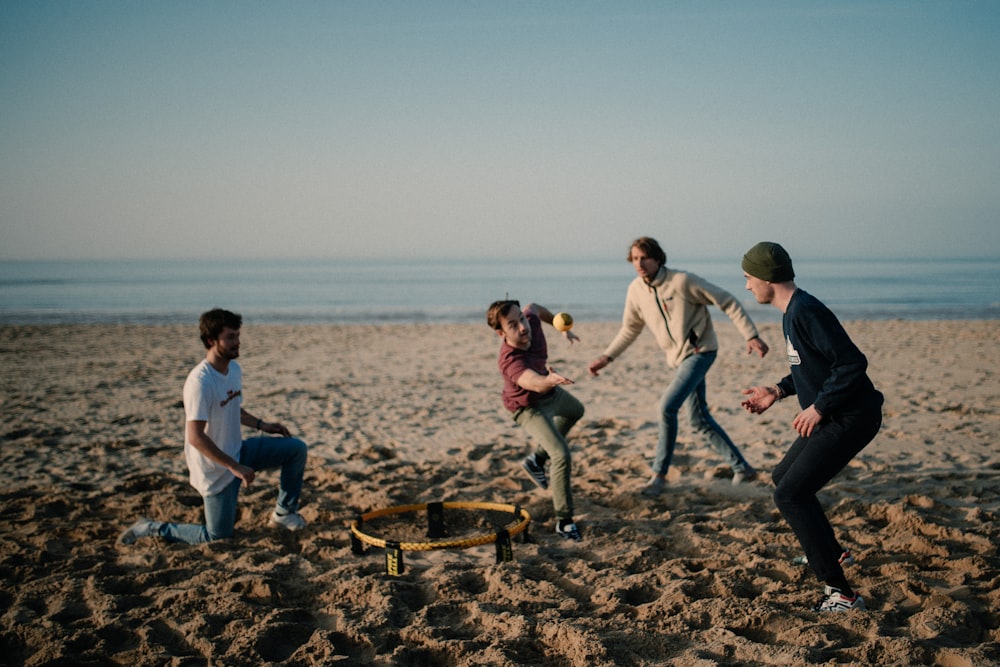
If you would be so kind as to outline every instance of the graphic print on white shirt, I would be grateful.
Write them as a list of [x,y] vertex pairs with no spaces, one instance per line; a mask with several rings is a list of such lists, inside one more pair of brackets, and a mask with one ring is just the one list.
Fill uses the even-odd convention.
[[794,347],[790,339],[790,337],[786,336],[786,352],[789,364],[793,366],[801,364],[800,356],[798,352]]
[[[190,373],[185,383],[183,392],[186,421],[207,421],[206,434],[221,451],[238,461],[242,445],[241,423],[242,385],[241,367],[235,361],[230,363],[227,374],[222,375],[204,359]],[[217,495],[234,479],[234,475],[224,466],[214,462],[202,454],[190,442],[185,442],[185,457],[189,470],[189,482],[204,496]]]

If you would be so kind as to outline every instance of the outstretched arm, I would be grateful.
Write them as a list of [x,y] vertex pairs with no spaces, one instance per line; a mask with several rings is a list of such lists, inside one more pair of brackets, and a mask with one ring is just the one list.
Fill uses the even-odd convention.
[[526,305],[522,310],[523,313],[532,312],[538,316],[540,320],[548,324],[552,324],[554,315],[552,312],[542,305],[533,302]]
[[[554,315],[550,310],[536,303],[530,303],[524,308],[523,312],[533,311],[542,322],[553,325]],[[579,340],[578,336],[570,330],[565,330],[562,334],[571,344]]]
[[517,384],[522,388],[528,391],[539,393],[545,393],[559,385],[564,385],[573,384],[573,381],[557,373],[550,367],[548,367],[549,372],[546,376],[529,369],[524,371],[517,379]]

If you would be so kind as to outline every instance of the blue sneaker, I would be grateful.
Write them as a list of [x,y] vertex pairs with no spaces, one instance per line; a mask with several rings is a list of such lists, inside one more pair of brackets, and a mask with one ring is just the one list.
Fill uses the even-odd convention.
[[533,454],[523,460],[522,465],[536,485],[543,490],[548,488],[548,481],[544,466],[537,463],[536,456]]
[[561,519],[557,521],[555,528],[555,532],[563,538],[572,540],[577,542],[582,541],[582,536],[576,524],[571,520],[563,520]]

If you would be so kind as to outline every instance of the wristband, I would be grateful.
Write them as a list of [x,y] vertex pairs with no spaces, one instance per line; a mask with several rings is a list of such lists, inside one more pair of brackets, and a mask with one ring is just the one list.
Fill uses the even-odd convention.
[[259,418],[257,421],[256,427],[258,431],[262,430],[262,420]]

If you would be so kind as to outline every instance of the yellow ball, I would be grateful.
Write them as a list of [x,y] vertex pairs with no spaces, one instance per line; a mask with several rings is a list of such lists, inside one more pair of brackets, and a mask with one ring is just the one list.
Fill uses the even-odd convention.
[[565,332],[571,329],[573,325],[573,320],[572,316],[564,312],[560,312],[553,316],[553,325],[557,330]]

